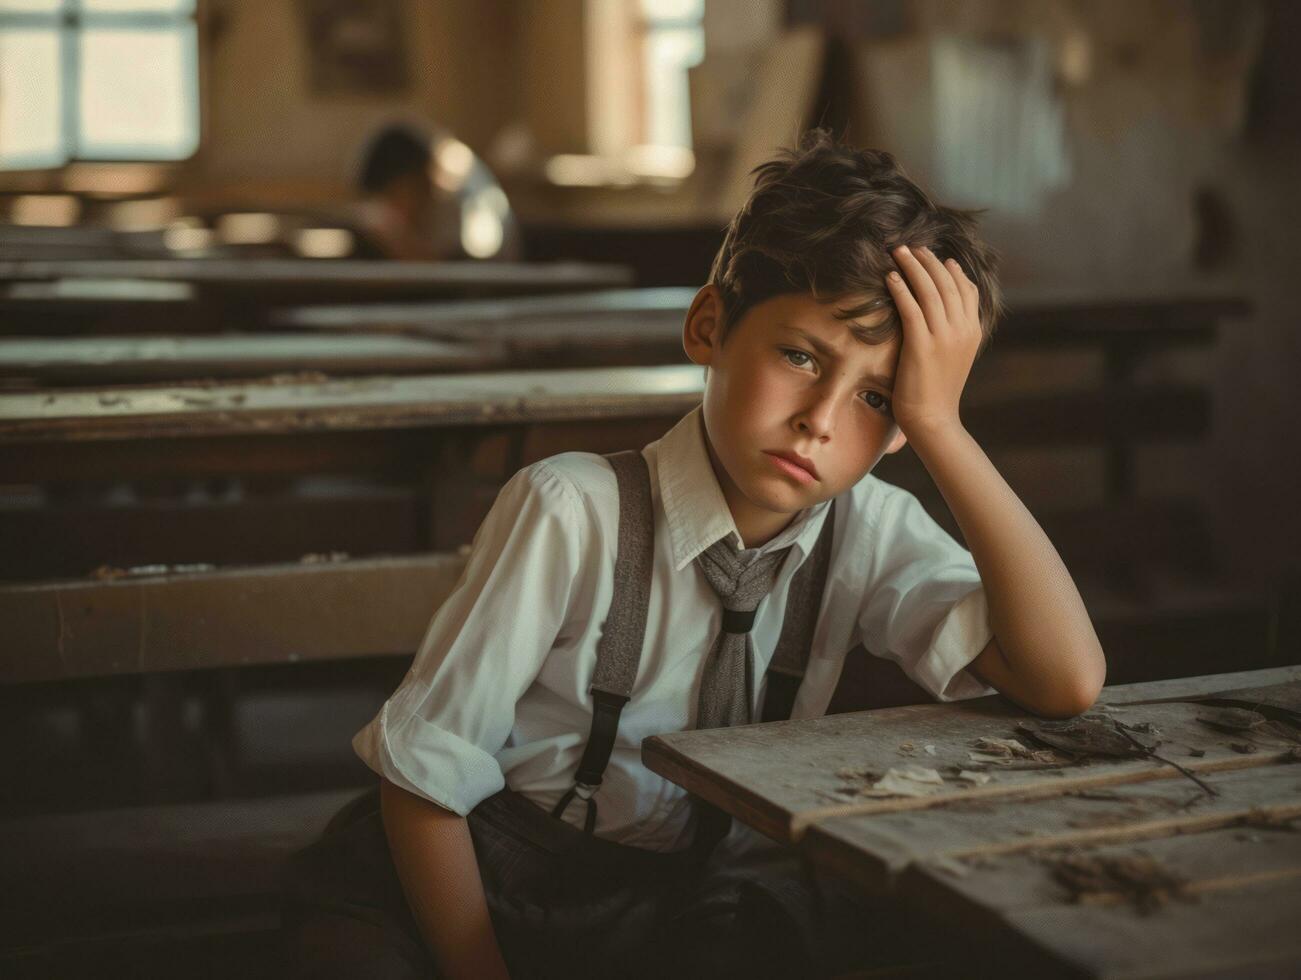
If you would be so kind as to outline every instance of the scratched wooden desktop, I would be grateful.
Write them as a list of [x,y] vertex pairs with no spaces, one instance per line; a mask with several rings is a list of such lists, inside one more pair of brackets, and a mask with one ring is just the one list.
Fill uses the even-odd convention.
[[[972,951],[972,974],[997,964],[1003,975],[1092,977],[1295,976],[1301,973],[1301,816],[1301,666],[1106,687],[1089,718],[1105,728],[1120,723],[1156,753],[1132,758],[1082,757],[1037,743],[1024,729],[1037,721],[1000,697],[849,713],[815,719],[655,736],[642,743],[645,765],[778,841],[796,846],[821,867],[872,896],[887,896],[929,921],[936,951],[950,942]],[[999,757],[991,740],[1014,741],[1027,751]]]

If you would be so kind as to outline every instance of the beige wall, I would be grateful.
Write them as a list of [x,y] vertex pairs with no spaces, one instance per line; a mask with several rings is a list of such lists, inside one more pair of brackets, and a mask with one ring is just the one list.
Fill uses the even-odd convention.
[[213,0],[205,10],[203,64],[206,86],[203,147],[185,175],[188,186],[300,179],[309,182],[349,181],[361,143],[376,126],[393,119],[438,121],[479,151],[515,113],[518,61],[515,5],[507,0],[478,0],[474,3],[409,2],[404,5],[412,83],[408,94],[399,98],[315,96],[310,92],[306,46],[296,4],[258,0]]

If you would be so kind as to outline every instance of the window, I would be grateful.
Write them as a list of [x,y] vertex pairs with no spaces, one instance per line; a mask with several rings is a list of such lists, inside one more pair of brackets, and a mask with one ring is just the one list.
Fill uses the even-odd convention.
[[703,0],[585,0],[587,64],[588,155],[555,157],[547,172],[555,183],[624,183],[644,178],[678,180],[690,173],[693,165],[688,69],[701,61],[704,55]]
[[59,166],[73,160],[180,160],[192,154],[198,145],[198,81],[195,0],[0,0],[0,170]]
[[688,85],[688,69],[700,63],[704,54],[703,16],[704,0],[640,0],[642,51],[646,113],[644,126],[645,142],[652,145],[679,147],[690,150],[692,146],[690,105]]

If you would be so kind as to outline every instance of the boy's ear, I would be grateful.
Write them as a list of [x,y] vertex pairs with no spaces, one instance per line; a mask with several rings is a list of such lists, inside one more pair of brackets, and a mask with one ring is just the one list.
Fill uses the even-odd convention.
[[907,441],[907,437],[901,429],[896,428],[895,434],[885,450],[886,455],[896,453],[906,445]]
[[715,352],[721,344],[723,311],[721,293],[715,285],[707,284],[698,290],[686,315],[683,330],[683,345],[688,358],[697,365],[708,366],[713,361]]

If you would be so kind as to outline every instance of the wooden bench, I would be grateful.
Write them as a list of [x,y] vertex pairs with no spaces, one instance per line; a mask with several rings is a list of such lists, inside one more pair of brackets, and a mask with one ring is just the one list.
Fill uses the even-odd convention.
[[426,554],[335,561],[324,555],[302,562],[229,568],[116,570],[96,578],[0,585],[0,622],[5,622],[6,642],[0,646],[0,685],[70,680],[90,677],[373,657],[412,655],[432,615],[458,581],[466,560],[460,554]]
[[270,978],[281,976],[278,945],[279,893],[289,856],[316,838],[336,811],[359,792],[353,789],[288,796],[39,816],[0,821],[0,873],[8,898],[0,931],[0,972],[9,977],[88,976],[176,977],[191,976]]

